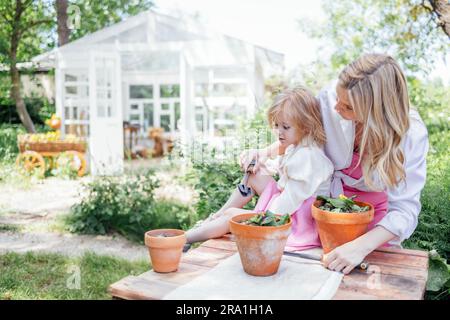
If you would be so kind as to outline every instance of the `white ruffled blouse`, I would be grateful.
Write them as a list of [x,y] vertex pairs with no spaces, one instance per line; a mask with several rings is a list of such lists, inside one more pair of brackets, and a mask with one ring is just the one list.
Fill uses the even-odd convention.
[[286,214],[293,214],[303,201],[312,196],[321,195],[329,195],[331,179],[334,169],[332,162],[326,156],[323,149],[313,144],[303,142],[296,146],[292,145],[288,146],[284,154],[277,157],[273,160],[267,160],[265,166],[271,172],[276,171],[279,175],[279,179],[277,183],[278,188],[282,191],[280,195],[272,201],[269,210],[275,213]]

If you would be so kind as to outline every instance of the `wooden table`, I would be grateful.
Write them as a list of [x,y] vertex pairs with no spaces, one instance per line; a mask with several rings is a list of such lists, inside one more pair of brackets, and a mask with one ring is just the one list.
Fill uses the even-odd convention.
[[[412,299],[416,300],[423,299],[428,273],[428,253],[424,251],[403,249],[380,248],[369,255],[366,259],[371,265],[368,271],[353,270],[349,275],[345,275],[341,284],[333,299]],[[189,250],[187,253],[183,254],[178,271],[173,273],[163,274],[149,271],[137,276],[129,276],[111,285],[108,289],[113,298],[126,299],[160,299],[179,286],[193,280],[215,266],[221,261],[237,252],[236,246],[232,236],[228,235],[219,239],[213,239],[205,242],[198,248]]]

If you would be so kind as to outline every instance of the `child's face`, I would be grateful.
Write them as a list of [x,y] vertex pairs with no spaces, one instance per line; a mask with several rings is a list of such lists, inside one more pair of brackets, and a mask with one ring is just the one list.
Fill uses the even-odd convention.
[[300,139],[300,133],[296,126],[295,127],[290,120],[281,118],[274,122],[273,128],[275,133],[278,138],[278,140],[282,146],[286,147],[292,144],[297,145]]

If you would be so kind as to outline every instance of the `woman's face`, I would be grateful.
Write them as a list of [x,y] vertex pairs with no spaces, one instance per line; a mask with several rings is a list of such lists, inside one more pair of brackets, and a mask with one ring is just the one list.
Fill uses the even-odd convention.
[[337,85],[336,89],[337,95],[337,104],[336,102],[335,110],[340,114],[343,119],[355,121],[357,120],[356,114],[352,106],[350,105],[348,93],[345,89],[338,85]]

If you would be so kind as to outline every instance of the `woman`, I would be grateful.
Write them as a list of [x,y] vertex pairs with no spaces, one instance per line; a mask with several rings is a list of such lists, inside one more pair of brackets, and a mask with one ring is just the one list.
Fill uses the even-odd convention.
[[[324,257],[324,265],[330,269],[347,274],[371,252],[383,245],[400,245],[402,241],[410,237],[417,225],[420,208],[420,193],[424,186],[426,178],[426,156],[428,149],[428,140],[426,128],[417,112],[410,109],[406,80],[397,62],[390,56],[378,54],[367,54],[346,66],[339,76],[337,83],[321,91],[319,97],[326,136],[325,152],[335,166],[331,188],[332,196],[357,194],[359,200],[372,202],[375,207],[375,217],[366,234],[333,250]],[[277,141],[266,149],[249,151],[241,156],[241,165],[244,169],[252,159],[259,159],[258,163],[265,163],[264,158],[285,153]],[[258,164],[252,169],[256,180],[261,175]]]

